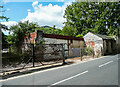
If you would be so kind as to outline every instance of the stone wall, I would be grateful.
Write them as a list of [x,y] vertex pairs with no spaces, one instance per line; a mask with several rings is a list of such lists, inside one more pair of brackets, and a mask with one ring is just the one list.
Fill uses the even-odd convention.
[[[84,47],[84,41],[76,40],[72,40],[72,43],[71,40],[58,39],[52,38],[44,38],[45,42],[45,44],[65,44],[65,50],[69,50],[67,51],[65,51],[65,56],[70,57],[71,57],[79,56],[79,52],[81,52],[77,50],[80,50],[80,47]],[[69,43],[69,47],[68,45]]]
[[120,36],[118,39],[117,37],[116,44],[117,52],[120,53]]

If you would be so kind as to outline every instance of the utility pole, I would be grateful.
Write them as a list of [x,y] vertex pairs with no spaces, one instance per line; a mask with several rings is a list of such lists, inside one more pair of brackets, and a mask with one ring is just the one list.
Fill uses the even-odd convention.
[[63,61],[63,65],[68,63],[65,62],[65,44],[62,44],[62,49]]

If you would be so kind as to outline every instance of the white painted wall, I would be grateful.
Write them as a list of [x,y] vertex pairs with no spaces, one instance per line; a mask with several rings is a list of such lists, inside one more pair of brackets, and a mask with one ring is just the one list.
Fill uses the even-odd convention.
[[[88,33],[83,37],[86,44],[92,41],[95,45],[93,46],[94,50],[96,56],[97,54],[98,49],[99,51],[102,52],[101,49],[103,49],[103,39],[94,34],[90,32]],[[101,54],[100,52],[100,56]]]

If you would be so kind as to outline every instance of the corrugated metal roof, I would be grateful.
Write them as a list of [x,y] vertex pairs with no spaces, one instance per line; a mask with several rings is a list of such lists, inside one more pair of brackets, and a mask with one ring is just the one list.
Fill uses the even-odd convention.
[[77,37],[67,36],[60,35],[52,34],[43,34],[43,37],[50,38],[62,39],[71,40],[83,40],[85,39]]
[[94,34],[102,38],[103,39],[110,39],[105,36],[107,35],[96,34]]
[[[108,39],[108,40],[110,39],[106,37],[106,35],[99,34],[93,33],[94,34],[103,39]],[[91,31],[91,33],[92,33],[92,32]]]

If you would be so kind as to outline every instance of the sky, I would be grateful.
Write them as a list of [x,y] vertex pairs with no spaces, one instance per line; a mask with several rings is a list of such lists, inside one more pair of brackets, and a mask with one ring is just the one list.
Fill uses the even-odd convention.
[[[7,22],[4,20],[3,19],[1,23],[4,24],[9,27],[13,25],[15,25],[19,22],[21,21],[23,22],[29,20],[31,22],[37,22],[40,26],[44,26],[46,25],[51,26],[55,25],[57,29],[58,28],[62,29],[63,25],[64,27],[63,22],[67,21],[63,18],[64,12],[66,7],[71,4],[73,0],[48,0],[50,1],[46,0],[36,0],[38,1],[34,0],[4,0],[4,2],[1,2],[1,3],[3,7],[2,11],[4,11],[6,12],[2,12],[1,16],[2,15],[5,16],[9,18],[10,18],[8,22]],[[5,35],[9,34],[8,31],[3,31]]]

